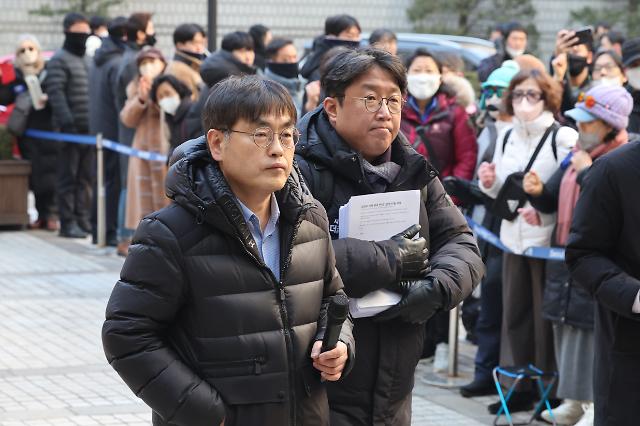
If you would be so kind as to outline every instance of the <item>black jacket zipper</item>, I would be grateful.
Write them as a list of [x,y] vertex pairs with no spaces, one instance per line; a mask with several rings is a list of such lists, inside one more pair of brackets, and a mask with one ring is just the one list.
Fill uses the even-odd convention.
[[204,366],[208,366],[216,368],[229,366],[229,367],[249,365],[254,365],[254,374],[259,376],[262,372],[262,365],[266,363],[266,358],[263,356],[258,356],[253,358],[241,360],[217,361],[203,361],[200,363]]

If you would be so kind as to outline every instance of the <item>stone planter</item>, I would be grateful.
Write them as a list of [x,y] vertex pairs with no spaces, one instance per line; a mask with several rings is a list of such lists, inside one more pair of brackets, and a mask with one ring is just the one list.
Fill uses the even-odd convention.
[[29,179],[31,172],[31,162],[23,160],[0,160],[0,226],[25,226],[29,224],[28,205]]

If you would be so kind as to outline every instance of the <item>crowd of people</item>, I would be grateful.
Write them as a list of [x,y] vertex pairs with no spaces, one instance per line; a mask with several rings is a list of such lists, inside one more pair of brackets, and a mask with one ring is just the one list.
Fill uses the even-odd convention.
[[[8,128],[16,135],[22,156],[33,161],[32,187],[39,219],[31,226],[59,232],[60,237],[97,239],[95,147],[51,142],[24,135],[25,128],[103,137],[137,149],[167,155],[167,163],[104,151],[107,243],[128,258],[109,305],[103,337],[107,356],[120,375],[154,409],[154,424],[291,424],[317,416],[310,424],[410,424],[413,377],[418,359],[435,355],[435,369],[443,369],[449,325],[448,310],[464,301],[463,320],[477,348],[473,381],[459,389],[464,398],[497,394],[491,371],[497,366],[532,366],[560,374],[549,409],[539,414],[542,419],[564,425],[631,425],[638,395],[637,316],[640,311],[637,241],[616,245],[623,232],[632,237],[624,218],[633,210],[615,175],[634,176],[627,157],[610,155],[614,151],[635,155],[640,125],[640,38],[628,39],[602,23],[586,38],[569,30],[558,31],[553,55],[546,63],[528,52],[528,29],[516,22],[498,25],[492,35],[498,52],[478,65],[476,88],[457,54],[419,49],[400,59],[396,34],[384,27],[371,32],[368,49],[360,49],[361,27],[349,14],[329,17],[302,65],[294,40],[275,36],[263,24],[225,35],[218,51],[208,53],[205,29],[192,22],[176,27],[171,59],[157,48],[152,14],[143,13],[107,20],[70,13],[63,20],[65,43],[46,63],[36,37],[22,35],[15,48],[15,79],[0,84],[0,105],[15,104]],[[338,210],[351,196],[414,189],[427,193],[419,227],[378,243],[338,237]],[[403,295],[398,308],[373,318],[355,319],[343,328],[342,345],[326,356],[313,346],[313,365],[329,383],[326,408],[302,361],[327,297],[339,293],[358,298],[383,287]],[[522,383],[508,401],[510,412],[531,410],[539,396],[534,384]],[[272,303],[260,289],[274,286],[280,288],[281,319],[266,311],[251,312],[250,301]],[[287,371],[276,359],[264,358],[265,351],[283,359],[295,358],[296,383],[286,392],[278,391],[285,377],[260,374]],[[503,249],[473,238],[463,213],[499,236]],[[567,247],[567,263],[532,257],[525,253],[531,247]],[[262,178],[257,165],[281,156],[284,181]],[[216,310],[229,314],[230,332],[210,321]],[[230,281],[217,290],[205,286],[212,273]],[[257,355],[244,364],[217,354],[221,351],[246,359],[242,350]],[[278,322],[289,324],[294,337],[277,338]],[[250,137],[255,144],[233,148],[227,140]],[[258,379],[234,381],[246,365]],[[326,218],[308,212],[308,203],[322,205]],[[267,406],[287,400],[292,412]],[[303,301],[302,295],[318,298],[318,307]],[[310,311],[287,317],[299,304]],[[495,415],[502,405],[499,400],[488,408]],[[33,82],[43,89],[34,100]],[[608,181],[604,190],[592,174]],[[281,266],[280,248],[289,251]],[[237,315],[259,319],[244,323]],[[224,201],[231,193],[239,203]]]

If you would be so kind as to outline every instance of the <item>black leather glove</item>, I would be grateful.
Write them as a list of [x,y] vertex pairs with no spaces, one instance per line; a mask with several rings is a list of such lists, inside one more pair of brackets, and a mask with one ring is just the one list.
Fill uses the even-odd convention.
[[428,250],[426,247],[426,241],[423,237],[413,240],[411,239],[416,236],[422,227],[417,224],[394,236],[389,240],[378,243],[384,245],[392,244],[397,251],[400,260],[402,264],[402,274],[401,278],[420,278],[425,276],[428,270]]
[[374,321],[387,321],[395,318],[399,318],[406,322],[414,324],[422,324],[431,318],[434,314],[448,305],[448,299],[444,290],[435,277],[428,277],[424,279],[413,281],[401,281],[395,285],[395,290],[402,294],[402,299],[397,304],[375,316]]

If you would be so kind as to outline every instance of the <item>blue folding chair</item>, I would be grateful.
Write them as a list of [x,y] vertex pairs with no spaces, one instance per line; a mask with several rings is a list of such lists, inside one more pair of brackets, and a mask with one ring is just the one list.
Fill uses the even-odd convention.
[[[544,405],[549,410],[554,426],[557,424],[549,402],[548,397],[556,382],[558,377],[558,372],[545,372],[537,368],[530,363],[527,367],[496,367],[493,371],[493,377],[501,403],[501,407],[496,414],[496,417],[493,424],[497,426],[500,418],[504,413],[509,426],[530,425],[536,417],[542,410]],[[518,384],[525,379],[529,379],[536,382],[538,390],[540,396],[540,400],[536,406],[535,411],[527,423],[514,423],[508,408],[508,402],[513,395]],[[509,387],[505,396],[504,391],[500,382],[500,376],[505,376],[513,379],[513,384]],[[548,384],[544,386],[543,379],[548,379]]]

